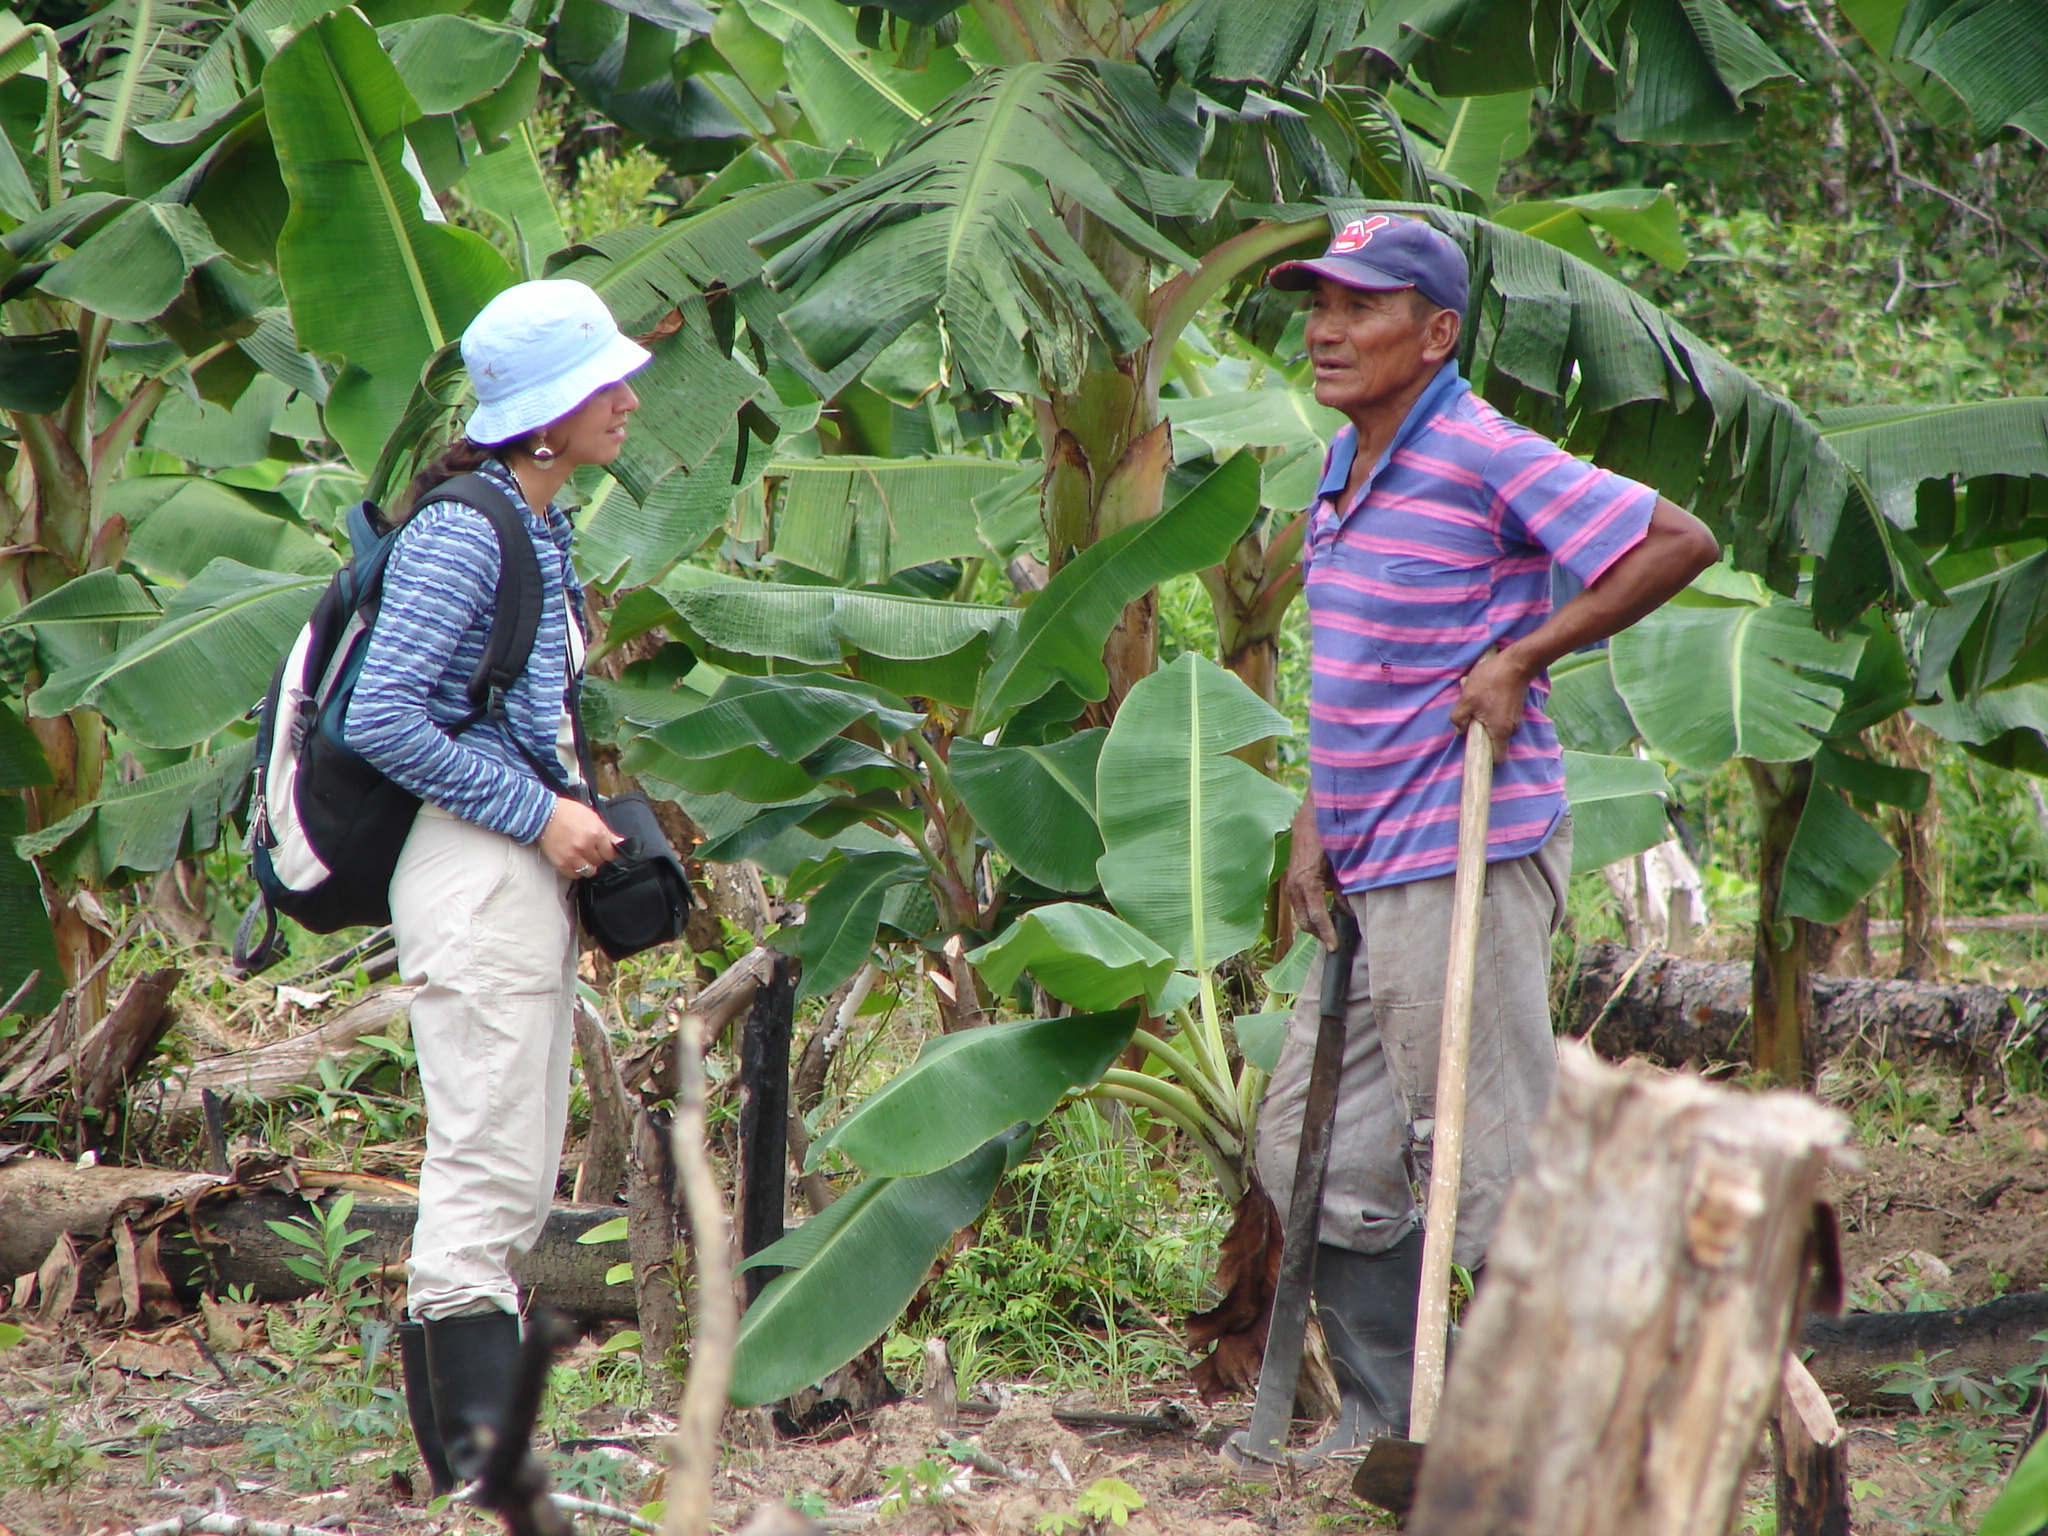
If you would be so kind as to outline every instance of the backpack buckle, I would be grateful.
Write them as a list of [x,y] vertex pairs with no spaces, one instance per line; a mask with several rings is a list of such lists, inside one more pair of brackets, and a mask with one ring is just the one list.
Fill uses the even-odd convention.
[[507,690],[502,684],[493,683],[487,688],[484,710],[486,718],[497,720],[505,718]]

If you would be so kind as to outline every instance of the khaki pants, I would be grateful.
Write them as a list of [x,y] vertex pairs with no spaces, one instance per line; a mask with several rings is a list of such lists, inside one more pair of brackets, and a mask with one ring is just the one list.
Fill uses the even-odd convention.
[[519,1299],[510,1264],[537,1241],[553,1201],[567,1117],[576,954],[566,883],[538,850],[429,806],[421,808],[390,887],[401,978],[419,987],[410,1013],[427,1113],[427,1144],[409,1273],[408,1313],[417,1320],[435,1320],[496,1308],[516,1313]]
[[[1418,1224],[1418,1202],[1426,1191],[1453,882],[1449,876],[1348,895],[1362,935],[1350,982],[1337,1115],[1323,1190],[1320,1241],[1370,1255],[1390,1248]],[[1479,936],[1455,1262],[1472,1269],[1481,1263],[1512,1179],[1523,1168],[1531,1129],[1545,1113],[1557,1070],[1548,1006],[1551,934],[1563,917],[1572,843],[1567,819],[1535,854],[1489,866]],[[1257,1171],[1284,1218],[1288,1207],[1321,1005],[1320,960],[1299,998],[1258,1119]]]

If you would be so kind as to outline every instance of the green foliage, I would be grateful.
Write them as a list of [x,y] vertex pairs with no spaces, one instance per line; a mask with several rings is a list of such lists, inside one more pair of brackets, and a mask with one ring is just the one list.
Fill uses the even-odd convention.
[[730,1396],[742,1407],[773,1401],[823,1378],[884,1333],[915,1293],[943,1245],[984,1209],[1020,1138],[1006,1132],[945,1169],[913,1178],[870,1178],[842,1194],[825,1211],[749,1259],[743,1267],[783,1268],[744,1314],[735,1351]]
[[16,1419],[5,1429],[0,1429],[0,1483],[40,1489],[69,1488],[99,1468],[104,1460],[81,1432],[65,1427],[62,1413],[47,1411]]
[[988,1025],[927,1041],[913,1064],[900,1071],[815,1144],[813,1159],[836,1150],[873,1177],[929,1175],[954,1164],[1010,1127],[1042,1121],[1070,1089],[1092,1085],[1131,1039],[1138,1011],[1130,1010]]
[[1211,1185],[1168,1159],[1153,1159],[1129,1133],[1117,1109],[1088,1104],[1052,1120],[1011,1176],[1005,1197],[981,1219],[978,1243],[951,1258],[934,1278],[919,1328],[945,1336],[961,1380],[1028,1378],[1060,1390],[1124,1391],[1130,1383],[1168,1379],[1184,1369],[1188,1358],[1176,1328],[1165,1321],[1198,1309],[1229,1214]]
[[1209,969],[1246,947],[1260,930],[1275,838],[1297,810],[1296,798],[1231,753],[1264,738],[1289,733],[1290,725],[1235,677],[1202,658],[1188,654],[1138,683],[1124,701],[1098,765],[1098,798],[1106,851],[1098,868],[1105,893],[1127,920],[1169,951],[1184,969]]
[[345,1191],[324,1208],[316,1206],[311,1216],[265,1223],[281,1238],[307,1250],[307,1254],[287,1254],[282,1261],[291,1272],[323,1289],[337,1304],[349,1309],[360,1303],[359,1288],[378,1266],[370,1260],[350,1254],[348,1250],[373,1235],[367,1230],[351,1230],[347,1224],[354,1207],[354,1194]]

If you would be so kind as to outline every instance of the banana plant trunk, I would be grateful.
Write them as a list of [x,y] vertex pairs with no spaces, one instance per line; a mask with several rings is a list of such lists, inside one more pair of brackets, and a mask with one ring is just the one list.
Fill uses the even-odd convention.
[[1759,1078],[1786,1086],[1800,1086],[1807,1078],[1804,1045],[1815,1008],[1807,919],[1780,915],[1788,854],[1812,784],[1812,763],[1770,764],[1745,759],[1757,805],[1759,838],[1757,931],[1752,966],[1752,1066]]
[[[6,413],[20,445],[14,468],[0,491],[0,536],[10,552],[0,558],[0,578],[20,605],[40,598],[90,571],[117,567],[125,553],[129,533],[123,518],[104,516],[104,489],[169,390],[160,379],[143,383],[105,424],[95,428],[94,415],[102,399],[98,370],[111,332],[107,322],[88,312],[67,313],[39,301],[33,319],[47,331],[75,324],[83,351],[77,384],[63,406],[50,414]],[[77,710],[67,716],[28,720],[49,764],[52,782],[25,792],[29,831],[45,828],[100,797],[107,766],[106,728],[98,713]],[[79,988],[76,1017],[94,1024],[107,1010],[107,979],[100,963],[110,945],[81,886],[39,876],[66,988]],[[32,672],[24,696],[44,679]]]

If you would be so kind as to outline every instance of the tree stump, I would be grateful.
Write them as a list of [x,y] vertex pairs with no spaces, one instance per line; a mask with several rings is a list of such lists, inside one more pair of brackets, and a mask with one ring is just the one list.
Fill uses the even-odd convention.
[[1776,1474],[1777,1536],[1850,1536],[1850,1489],[1846,1455],[1846,1438],[1822,1389],[1795,1355],[1788,1354],[1784,1360],[1781,1398],[1772,1421]]
[[1409,1526],[1421,1536],[1721,1536],[1729,1529],[1758,1434],[1779,1396],[1782,1365],[1800,1313],[1821,1177],[1848,1129],[1842,1116],[1797,1093],[1737,1094],[1695,1078],[1607,1068],[1582,1047],[1564,1048],[1556,1099],[1502,1217],[1483,1283],[1459,1342]]

